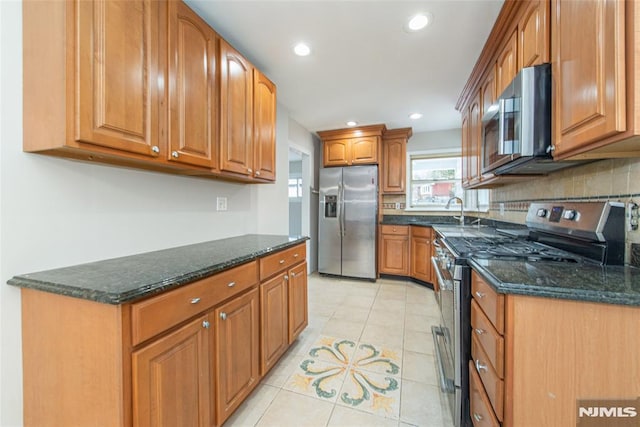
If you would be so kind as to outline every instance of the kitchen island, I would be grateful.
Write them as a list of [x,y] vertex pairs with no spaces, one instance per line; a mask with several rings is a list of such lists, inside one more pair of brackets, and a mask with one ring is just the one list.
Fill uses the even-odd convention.
[[248,235],[18,276],[11,279],[8,284],[22,287],[24,406],[24,418],[26,426],[93,425],[125,426],[134,425],[221,425],[243,401],[307,325],[307,290],[306,237]]

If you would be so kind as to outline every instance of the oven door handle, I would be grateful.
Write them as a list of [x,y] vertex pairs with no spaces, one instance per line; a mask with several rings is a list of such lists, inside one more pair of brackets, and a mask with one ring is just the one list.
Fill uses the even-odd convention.
[[436,273],[437,278],[440,289],[447,289],[444,278],[443,277],[437,262],[437,259],[434,257],[431,258],[432,265]]
[[440,387],[442,391],[448,393],[452,393],[455,389],[454,383],[450,378],[446,378],[442,358],[440,351],[440,341],[439,337],[445,337],[441,327],[437,326],[431,326],[434,345],[436,360],[436,365],[437,365],[440,383]]

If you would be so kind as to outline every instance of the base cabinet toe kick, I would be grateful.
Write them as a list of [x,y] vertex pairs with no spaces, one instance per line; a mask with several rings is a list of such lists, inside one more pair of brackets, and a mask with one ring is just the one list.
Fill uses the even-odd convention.
[[220,426],[238,408],[292,344],[308,324],[306,247],[304,242],[268,254],[207,277],[146,298],[120,304],[110,304],[22,287],[24,410],[24,426],[98,425],[109,426]]

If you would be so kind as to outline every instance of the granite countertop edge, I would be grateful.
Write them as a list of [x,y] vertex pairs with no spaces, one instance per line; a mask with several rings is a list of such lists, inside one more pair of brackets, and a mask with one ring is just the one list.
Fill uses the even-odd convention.
[[134,289],[123,292],[111,292],[68,285],[63,283],[29,278],[24,275],[15,276],[7,281],[9,285],[57,294],[114,305],[133,302],[144,298],[177,288],[183,285],[199,280],[252,261],[269,254],[292,247],[309,240],[307,236],[300,236],[284,243],[253,251],[222,262],[212,262],[211,266],[181,275],[165,278],[161,281],[146,284]]
[[640,306],[640,297],[627,293],[623,293],[611,291],[598,291],[586,289],[581,289],[577,290],[574,288],[552,287],[541,285],[537,285],[533,286],[520,283],[507,283],[498,279],[491,273],[490,269],[480,265],[471,258],[469,261],[470,266],[480,274],[495,291],[501,294],[509,294],[559,299],[577,301],[612,304],[613,305]]

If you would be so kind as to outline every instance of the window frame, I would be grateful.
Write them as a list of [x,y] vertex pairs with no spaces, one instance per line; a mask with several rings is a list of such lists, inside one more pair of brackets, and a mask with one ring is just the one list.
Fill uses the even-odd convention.
[[[406,178],[405,211],[412,212],[435,212],[450,213],[454,214],[460,208],[456,208],[445,209],[444,206],[440,207],[433,207],[419,206],[413,207],[411,198],[412,192],[412,162],[413,158],[417,159],[432,158],[441,158],[460,157],[462,166],[462,154],[460,150],[442,149],[435,149],[433,150],[407,151],[406,156]],[[490,204],[490,193],[488,189],[463,189],[464,212],[488,212]]]

